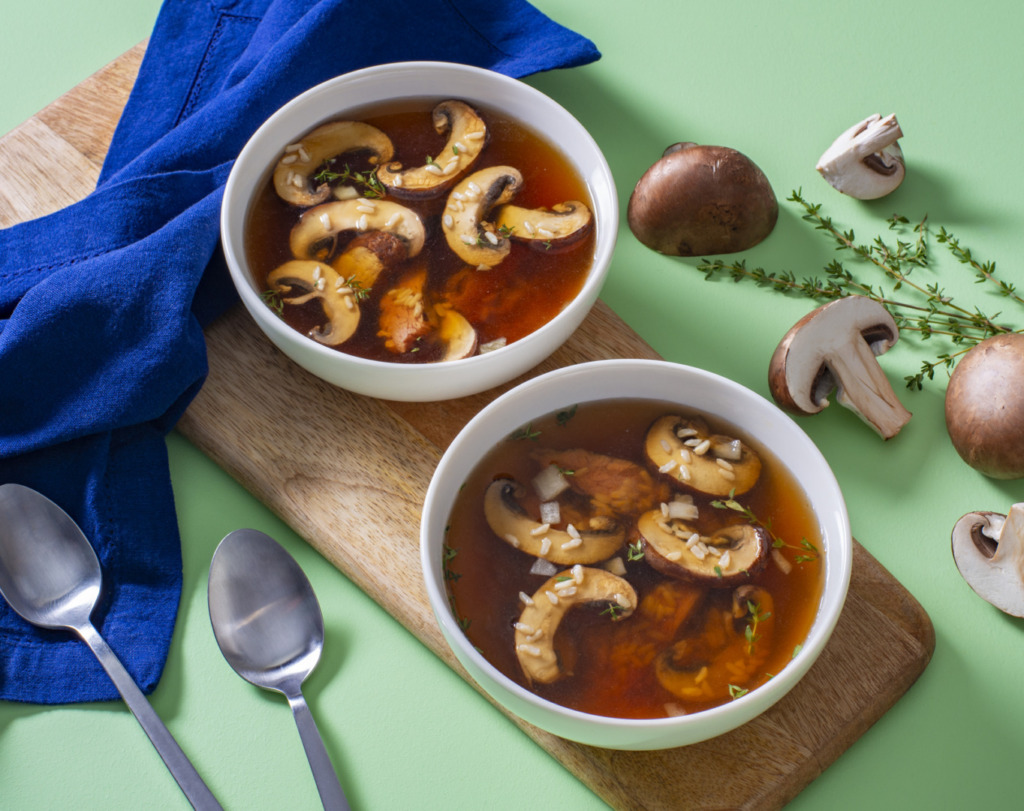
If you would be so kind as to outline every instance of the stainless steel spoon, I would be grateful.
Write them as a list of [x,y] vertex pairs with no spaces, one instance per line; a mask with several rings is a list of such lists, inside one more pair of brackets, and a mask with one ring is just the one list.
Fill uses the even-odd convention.
[[241,529],[228,534],[220,543],[211,561],[208,590],[209,612],[214,633],[224,658],[238,674],[256,686],[284,694],[292,710],[324,809],[350,809],[319,732],[301,691],[301,686],[318,662],[323,645],[324,629],[320,607],[309,581],[293,557],[271,537],[257,530]]
[[101,569],[94,550],[76,523],[55,503],[31,488],[9,482],[0,486],[0,593],[17,613],[29,622],[45,628],[68,629],[77,633],[91,649],[156,748],[194,809],[221,809],[220,805],[124,667],[90,621],[101,590]]

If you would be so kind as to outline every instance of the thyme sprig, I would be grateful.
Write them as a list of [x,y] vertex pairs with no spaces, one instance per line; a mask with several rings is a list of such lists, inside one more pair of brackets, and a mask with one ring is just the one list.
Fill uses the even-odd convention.
[[894,317],[900,330],[916,334],[921,341],[940,335],[953,344],[953,351],[938,351],[934,359],[923,361],[918,373],[905,378],[908,389],[922,389],[925,379],[932,380],[937,369],[952,368],[957,358],[982,340],[996,334],[1018,331],[998,321],[1000,313],[987,315],[978,307],[970,308],[959,305],[937,281],[922,280],[916,271],[930,267],[929,238],[946,247],[956,260],[972,269],[976,282],[994,285],[998,295],[1024,306],[1024,299],[1012,284],[996,277],[996,262],[979,260],[954,234],[941,227],[933,232],[926,216],[916,223],[897,213],[886,220],[891,237],[878,236],[868,242],[860,242],[852,229],[843,229],[822,211],[822,206],[805,199],[800,190],[794,190],[787,199],[803,208],[802,218],[833,243],[836,251],[858,261],[858,267],[873,267],[882,274],[884,284],[871,283],[858,276],[839,259],[834,259],[823,267],[824,275],[799,278],[790,270],[770,272],[760,267],[748,267],[744,261],[703,260],[697,267],[708,279],[727,277],[735,282],[748,281],[778,292],[802,296],[823,302],[851,295],[863,295],[885,306]]
[[337,181],[339,185],[355,183],[363,197],[367,199],[378,199],[386,196],[386,191],[373,169],[361,172],[352,170],[346,162],[341,171],[335,171],[331,168],[335,162],[335,157],[325,160],[318,172],[312,178],[319,183],[329,183]]

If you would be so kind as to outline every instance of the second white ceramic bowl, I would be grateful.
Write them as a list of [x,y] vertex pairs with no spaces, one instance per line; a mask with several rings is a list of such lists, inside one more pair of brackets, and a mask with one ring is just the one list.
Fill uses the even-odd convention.
[[[709,372],[663,361],[608,360],[563,368],[523,383],[492,402],[467,424],[443,455],[426,494],[421,527],[421,562],[430,601],[441,630],[459,661],[486,692],[515,715],[550,733],[589,745],[628,750],[668,748],[695,743],[727,732],[765,712],[797,684],[825,647],[845,602],[852,566],[852,539],[844,499],[828,464],[808,436],[776,406],[749,389]],[[624,397],[668,402],[704,413],[735,426],[757,444],[771,451],[791,472],[805,494],[819,524],[825,573],[824,589],[811,630],[802,647],[785,668],[765,684],[739,698],[707,711],[670,718],[636,720],[599,716],[568,709],[540,697],[501,673],[469,642],[452,613],[447,596],[442,559],[446,527],[455,498],[484,452],[536,418],[581,403]]]

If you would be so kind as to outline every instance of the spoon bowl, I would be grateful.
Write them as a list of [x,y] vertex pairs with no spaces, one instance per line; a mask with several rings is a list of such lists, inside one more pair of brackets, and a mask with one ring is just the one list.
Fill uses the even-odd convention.
[[197,809],[221,809],[220,805],[124,667],[91,622],[91,616],[101,592],[102,574],[98,559],[89,541],[75,522],[56,504],[35,490],[18,484],[0,484],[0,593],[16,613],[29,622],[45,628],[73,630],[89,646],[154,745],[191,804]]
[[324,639],[323,616],[313,589],[301,568],[291,555],[271,537],[257,530],[241,529],[228,534],[219,544],[211,562],[208,589],[209,611],[215,638],[228,664],[245,680],[256,686],[285,694],[293,713],[323,805],[330,809],[349,809],[347,802],[318,730],[302,694],[301,686],[319,661]]

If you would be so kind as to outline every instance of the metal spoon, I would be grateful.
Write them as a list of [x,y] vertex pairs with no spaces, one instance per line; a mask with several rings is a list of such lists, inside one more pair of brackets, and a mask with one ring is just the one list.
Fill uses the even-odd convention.
[[17,613],[29,622],[45,628],[69,629],[77,633],[91,649],[156,748],[194,809],[221,809],[220,805],[140,690],[90,620],[101,590],[101,570],[94,550],[76,523],[55,503],[31,488],[10,483],[0,486],[0,593]]
[[211,561],[208,591],[209,610],[214,633],[224,658],[238,674],[254,685],[284,694],[292,710],[324,809],[350,809],[319,732],[301,691],[301,685],[317,664],[323,646],[324,628],[319,604],[307,578],[293,557],[271,537],[257,530],[241,529],[228,534],[220,543]]

